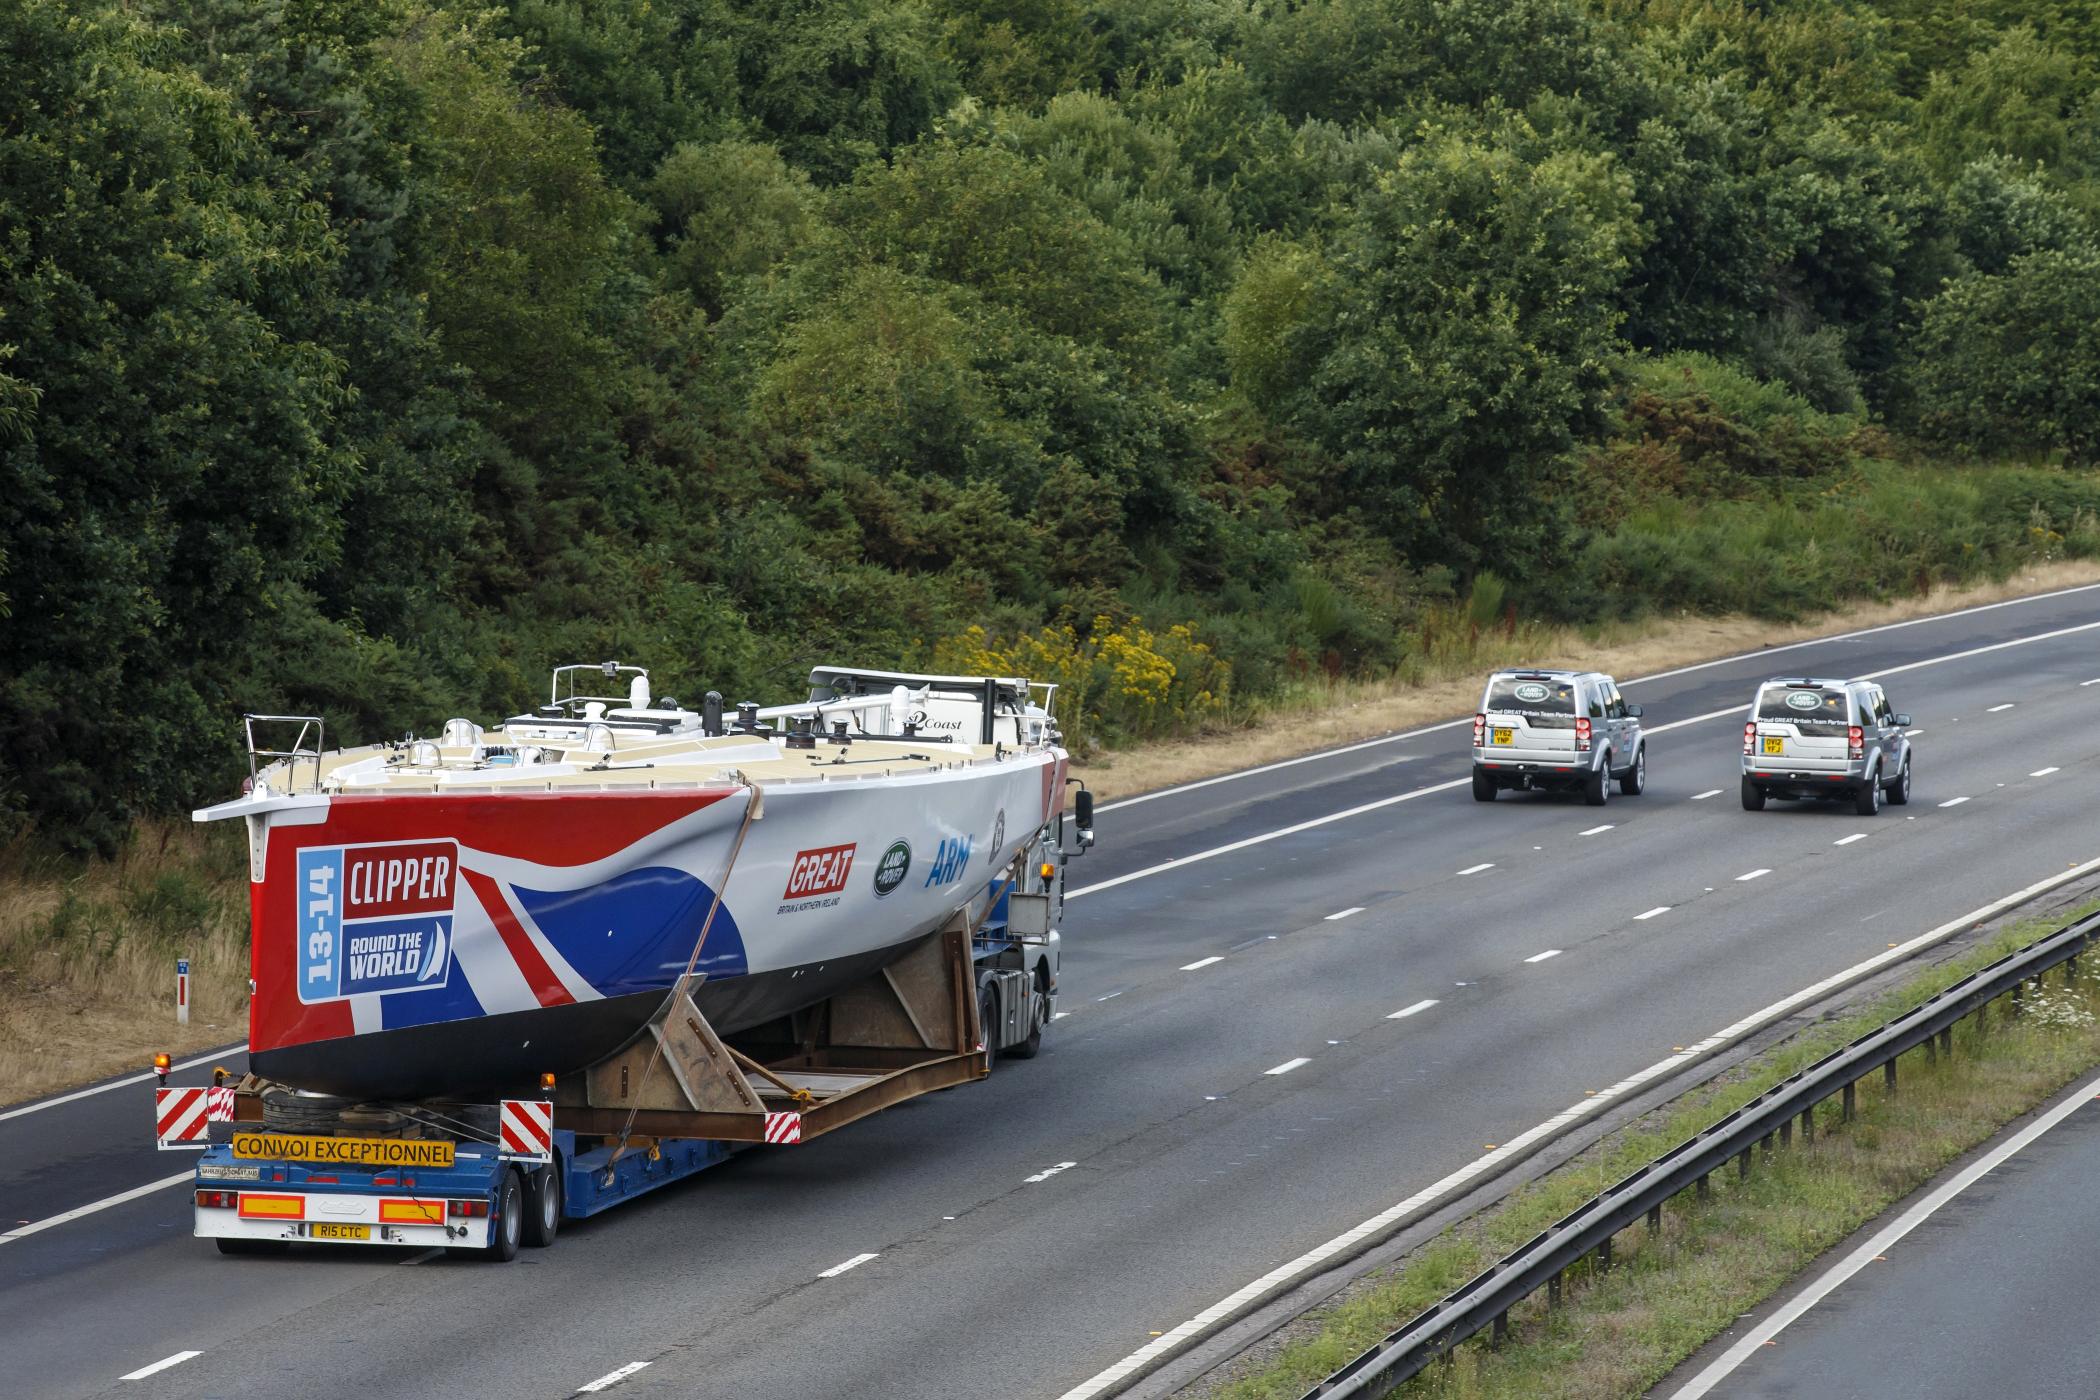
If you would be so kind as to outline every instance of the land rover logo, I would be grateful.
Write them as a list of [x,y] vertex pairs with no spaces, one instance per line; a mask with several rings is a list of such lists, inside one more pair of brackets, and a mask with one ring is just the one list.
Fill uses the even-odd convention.
[[1803,691],[1794,691],[1787,694],[1785,702],[1789,707],[1798,711],[1810,711],[1818,709],[1821,703],[1821,696],[1815,692]]
[[1512,693],[1518,699],[1527,703],[1536,703],[1546,700],[1550,692],[1546,685],[1536,682],[1523,682],[1514,687]]
[[883,853],[877,864],[874,879],[874,892],[878,897],[890,895],[904,880],[911,866],[911,847],[907,841],[900,839],[891,844]]

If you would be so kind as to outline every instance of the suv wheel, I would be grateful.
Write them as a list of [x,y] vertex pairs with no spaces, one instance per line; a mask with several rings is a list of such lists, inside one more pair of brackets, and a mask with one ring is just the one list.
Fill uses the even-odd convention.
[[1498,786],[1493,778],[1476,767],[1472,774],[1472,789],[1474,800],[1481,802],[1492,802],[1497,798]]
[[1878,768],[1855,794],[1855,809],[1857,814],[1863,816],[1872,816],[1879,813],[1881,806],[1882,792],[1880,772]]
[[1744,810],[1754,812],[1763,810],[1767,800],[1765,792],[1755,784],[1746,775],[1741,782],[1741,804]]
[[1646,770],[1645,744],[1637,749],[1634,764],[1620,780],[1620,792],[1627,796],[1638,796],[1645,790]]
[[1610,770],[1610,756],[1607,752],[1590,773],[1585,783],[1584,796],[1587,805],[1603,807],[1608,801],[1611,783]]
[[1897,780],[1887,788],[1887,799],[1890,805],[1907,805],[1911,795],[1912,773],[1911,758],[1906,755]]

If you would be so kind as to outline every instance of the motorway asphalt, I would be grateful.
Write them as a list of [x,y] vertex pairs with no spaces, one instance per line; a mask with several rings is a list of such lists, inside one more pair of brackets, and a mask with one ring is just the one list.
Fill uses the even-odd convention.
[[[506,1266],[350,1252],[226,1260],[190,1236],[181,1190],[169,1187],[0,1245],[0,1389],[10,1396],[561,1396],[628,1366],[619,1396],[1058,1396],[1244,1285],[1577,1102],[1774,1001],[1991,900],[2100,854],[2089,786],[2100,765],[2099,588],[1751,656],[1624,685],[1654,733],[1649,793],[1595,810],[1562,798],[1470,799],[1464,722],[1325,758],[1101,808],[1099,846],[1072,868],[1061,1010],[1041,1056],[798,1147],[749,1152],[695,1180],[565,1231],[556,1246]],[[1883,683],[1919,731],[1914,802],[1873,817],[1787,803],[1750,815],[1735,803],[1741,708],[1767,674],[1866,674],[1901,667]],[[0,1121],[0,1179],[14,1219],[36,1221],[180,1171],[183,1159],[152,1153],[143,1084]],[[117,1378],[187,1350],[197,1354],[137,1382]]]
[[2100,1213],[2092,1208],[2092,1184],[2100,1175],[2100,1104],[2088,1082],[2077,1087],[2074,1110],[1945,1201],[1902,1236],[1856,1262],[1850,1256],[1940,1192],[1939,1183],[1889,1212],[1832,1252],[1831,1264],[1863,1264],[1705,1392],[1716,1400],[1967,1400],[1988,1394],[2030,1400],[2089,1400],[2096,1392],[2091,1334],[2093,1300],[2100,1291]]

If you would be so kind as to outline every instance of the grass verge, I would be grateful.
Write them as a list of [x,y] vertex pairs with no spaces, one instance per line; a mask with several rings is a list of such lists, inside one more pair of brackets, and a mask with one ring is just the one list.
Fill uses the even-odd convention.
[[[2053,973],[2045,993],[2029,994],[2017,1019],[1995,1004],[1985,1030],[1972,1018],[1957,1031],[1953,1056],[1931,1061],[1922,1048],[1901,1059],[1897,1094],[1886,1095],[1878,1075],[1859,1084],[1857,1118],[1840,1126],[1833,1107],[1820,1111],[1817,1135],[1757,1163],[1748,1179],[1717,1172],[1706,1203],[1685,1192],[1666,1208],[1659,1233],[1636,1226],[1618,1234],[1609,1272],[1589,1263],[1569,1271],[1561,1309],[1548,1311],[1543,1290],[1511,1314],[1512,1337],[1496,1352],[1479,1339],[1391,1394],[1409,1400],[1595,1400],[1639,1396],[1823,1253],[2100,1062],[2100,975],[2088,965],[2074,981]],[[1389,1271],[1357,1284],[1345,1300],[1296,1324],[1297,1337],[1210,1393],[1222,1400],[1293,1400],[1321,1378],[1614,1182],[1797,1071],[1957,979],[2066,922],[2057,915],[2005,929],[1845,1017],[1820,1024],[1606,1138],[1565,1165],[1447,1231]]]
[[[115,860],[85,862],[18,847],[0,857],[0,1061],[0,1103],[15,1102],[147,1065],[154,1050],[181,1054],[246,1038],[248,887],[240,831],[162,823],[142,825]],[[191,958],[192,1012],[187,1028],[175,1024],[174,977],[178,957]]]
[[1511,630],[1445,628],[1435,645],[1411,657],[1398,675],[1384,679],[1303,682],[1240,712],[1235,721],[1196,736],[1104,752],[1074,768],[1104,802],[1469,714],[1478,700],[1485,671],[1509,664],[1580,665],[1628,678],[1706,660],[2100,581],[2100,560],[2068,560],[2036,565],[1994,582],[1961,588],[1941,587],[1885,602],[1862,602],[1792,623],[1740,616],[1659,616],[1579,628],[1518,622]]

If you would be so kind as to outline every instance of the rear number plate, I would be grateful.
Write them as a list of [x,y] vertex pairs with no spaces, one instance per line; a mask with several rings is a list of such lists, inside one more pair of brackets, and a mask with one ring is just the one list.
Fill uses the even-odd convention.
[[366,1224],[314,1223],[308,1227],[310,1238],[324,1240],[344,1240],[367,1241],[371,1238],[371,1227]]
[[1514,728],[1510,727],[1496,727],[1493,731],[1493,743],[1498,746],[1507,746],[1513,743]]
[[1763,752],[1768,755],[1779,755],[1784,753],[1784,742],[1782,737],[1766,737],[1763,741]]

